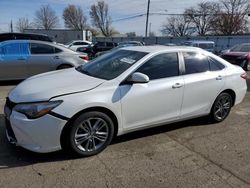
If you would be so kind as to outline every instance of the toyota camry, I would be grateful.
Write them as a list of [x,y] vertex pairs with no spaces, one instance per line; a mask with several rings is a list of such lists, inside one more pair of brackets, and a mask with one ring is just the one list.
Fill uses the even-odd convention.
[[122,48],[111,52],[99,57],[87,64],[75,68],[40,74],[27,79],[10,92],[6,100],[5,110],[6,122],[6,133],[9,141],[32,151],[43,153],[65,149],[81,156],[89,156],[97,154],[106,148],[115,136],[138,130],[207,115],[212,122],[220,122],[226,119],[232,107],[242,102],[247,90],[246,81],[247,75],[241,67],[235,66],[213,54],[198,48],[188,47],[144,46]]

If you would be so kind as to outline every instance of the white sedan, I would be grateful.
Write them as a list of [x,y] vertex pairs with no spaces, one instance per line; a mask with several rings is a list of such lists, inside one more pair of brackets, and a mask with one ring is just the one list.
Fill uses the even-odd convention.
[[76,41],[72,41],[64,45],[66,47],[74,51],[78,50],[77,49],[77,48],[82,47],[86,47],[92,44],[93,43],[89,41],[79,40],[74,40]]
[[234,66],[219,57],[201,49],[190,47],[143,46],[122,48],[102,56],[85,65],[76,68],[42,74],[27,79],[10,92],[5,105],[6,129],[8,140],[31,151],[43,153],[55,151],[64,148],[82,156],[94,155],[104,150],[111,141],[113,137],[137,130],[161,125],[202,116],[209,116],[212,122],[221,122],[229,115],[231,107],[242,102],[247,90],[246,82],[247,76],[241,67]]

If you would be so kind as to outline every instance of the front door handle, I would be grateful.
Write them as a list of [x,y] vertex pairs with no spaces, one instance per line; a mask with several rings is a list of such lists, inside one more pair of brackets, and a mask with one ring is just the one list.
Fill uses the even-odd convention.
[[216,76],[216,80],[222,80],[223,78],[220,74],[217,78]]
[[177,88],[181,88],[183,85],[180,83],[175,83],[172,87],[173,89]]
[[59,59],[59,56],[54,56],[54,59]]

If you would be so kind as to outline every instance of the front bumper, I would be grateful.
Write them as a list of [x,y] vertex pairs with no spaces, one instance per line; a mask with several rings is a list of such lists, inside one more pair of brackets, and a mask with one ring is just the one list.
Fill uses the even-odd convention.
[[6,135],[9,141],[28,150],[35,152],[42,153],[46,153],[56,151],[61,149],[60,138],[62,130],[67,121],[53,116],[49,114],[36,119],[29,119],[24,115],[13,110],[10,114],[6,114]]

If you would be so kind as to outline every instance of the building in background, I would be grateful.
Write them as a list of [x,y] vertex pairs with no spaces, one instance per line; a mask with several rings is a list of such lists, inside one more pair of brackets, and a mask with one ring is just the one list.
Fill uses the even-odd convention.
[[92,34],[90,31],[82,30],[83,31],[76,30],[58,29],[47,30],[41,29],[27,29],[23,31],[25,32],[23,33],[32,33],[45,34],[52,38],[52,40],[58,43],[66,44],[67,43],[74,40],[85,40],[92,41]]

